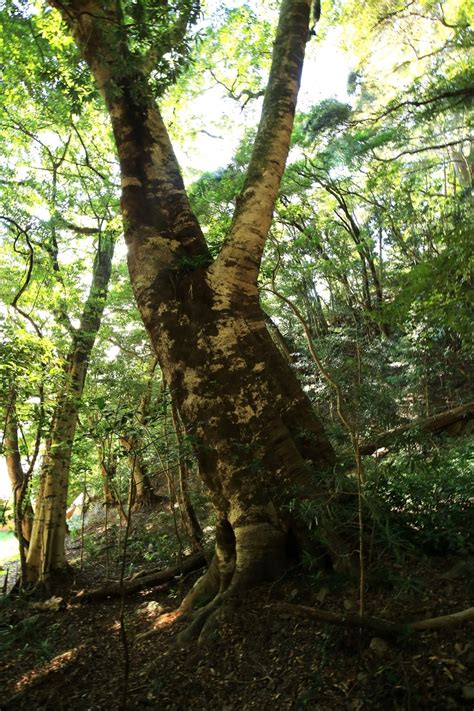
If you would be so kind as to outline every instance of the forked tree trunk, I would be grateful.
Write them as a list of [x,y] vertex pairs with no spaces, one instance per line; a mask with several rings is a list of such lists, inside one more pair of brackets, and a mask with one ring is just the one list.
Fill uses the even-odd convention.
[[127,45],[127,33],[117,6],[112,2],[105,8],[96,0],[51,0],[70,28],[102,92],[111,119],[121,168],[123,213],[130,275],[137,303],[159,359],[160,365],[196,454],[203,477],[210,490],[218,515],[216,556],[201,591],[206,588],[207,595],[275,576],[287,562],[287,542],[291,520],[287,503],[301,495],[327,501],[327,471],[335,459],[332,448],[294,373],[270,338],[259,302],[257,282],[260,262],[288,152],[309,24],[311,0],[286,0],[282,2],[271,71],[253,154],[227,239],[218,257],[213,262],[198,222],[192,212],[166,128],[150,90],[142,62],[137,62]]
[[52,574],[62,571],[66,568],[65,546],[67,497],[70,463],[80,403],[90,356],[101,321],[111,272],[114,242],[110,236],[101,235],[94,263],[92,284],[84,308],[79,328],[75,330],[71,349],[68,356],[64,381],[53,415],[50,433],[42,463],[40,486],[35,512],[32,534],[26,564],[26,583],[46,583]]

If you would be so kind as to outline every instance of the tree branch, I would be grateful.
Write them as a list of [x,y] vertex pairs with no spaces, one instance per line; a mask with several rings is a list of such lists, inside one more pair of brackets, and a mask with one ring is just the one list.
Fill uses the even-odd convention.
[[[463,142],[458,139],[453,141],[440,144],[425,146],[415,149],[409,149],[402,151],[394,156],[392,156],[389,158],[382,158],[373,151],[372,152],[375,159],[381,162],[388,163],[392,162],[405,155],[413,155],[431,150],[439,150],[453,146],[458,145]],[[468,140],[473,140],[473,137],[468,137],[467,141]]]

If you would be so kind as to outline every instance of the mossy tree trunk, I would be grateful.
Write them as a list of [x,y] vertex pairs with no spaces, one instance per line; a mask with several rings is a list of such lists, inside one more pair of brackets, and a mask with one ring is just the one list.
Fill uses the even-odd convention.
[[149,88],[148,77],[127,46],[127,33],[117,6],[113,2],[107,5],[107,18],[98,0],[50,0],[63,15],[100,88],[111,119],[121,168],[123,214],[129,270],[137,304],[199,463],[201,474],[210,490],[218,515],[216,555],[205,585],[208,595],[277,575],[287,563],[287,541],[291,520],[286,508],[288,498],[297,495],[328,499],[327,471],[335,459],[332,448],[293,371],[270,337],[260,305],[257,283],[260,263],[289,149],[305,47],[309,34],[311,0],[283,0],[261,120],[244,186],[238,199],[228,237],[218,257],[213,260],[190,204],[162,116]]
[[71,348],[66,361],[64,381],[53,415],[50,433],[42,463],[40,485],[35,512],[32,534],[26,564],[26,583],[46,583],[53,574],[66,569],[65,545],[67,496],[70,464],[81,399],[90,356],[100,325],[110,278],[114,245],[111,235],[101,234],[94,262],[92,283],[88,297],[85,303],[79,327],[74,330]]

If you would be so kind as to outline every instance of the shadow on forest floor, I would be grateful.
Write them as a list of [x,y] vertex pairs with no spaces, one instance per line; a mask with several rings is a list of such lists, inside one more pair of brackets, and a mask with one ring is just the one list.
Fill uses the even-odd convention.
[[[135,635],[150,629],[162,615],[176,609],[183,594],[196,577],[159,589],[145,590],[125,599],[125,621],[131,659],[126,708],[185,709],[225,711],[307,709],[440,709],[472,708],[474,692],[474,648],[472,623],[440,632],[431,631],[388,642],[367,633],[294,618],[271,609],[274,602],[287,601],[339,612],[357,608],[357,582],[337,574],[323,576],[294,571],[276,583],[251,590],[220,621],[213,640],[202,645],[177,643],[176,635],[183,623],[162,624],[154,636],[140,640]],[[60,593],[65,598],[58,611],[34,610],[25,598],[4,598],[1,605],[0,636],[1,666],[1,709],[120,709],[124,675],[124,656],[120,633],[120,600],[80,605],[72,599],[73,593],[96,582],[98,565],[105,552],[85,557],[82,574],[76,570],[72,590]],[[471,606],[474,581],[472,558],[438,557],[406,560],[402,563],[380,562],[370,571],[366,613],[397,621],[440,615]]]

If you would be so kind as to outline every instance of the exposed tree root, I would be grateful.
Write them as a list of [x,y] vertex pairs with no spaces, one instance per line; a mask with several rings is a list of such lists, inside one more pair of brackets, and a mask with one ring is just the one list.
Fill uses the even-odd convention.
[[185,615],[185,619],[190,619],[190,624],[182,631],[178,635],[178,642],[186,642],[197,641],[199,644],[210,640],[220,625],[222,619],[228,612],[233,610],[239,599],[240,593],[249,587],[237,580],[226,590],[217,594],[206,606]]
[[410,627],[415,630],[438,629],[455,626],[466,622],[474,620],[474,606],[461,611],[447,615],[433,618],[429,618],[411,623],[410,622]]
[[410,622],[402,623],[388,621],[378,618],[367,616],[362,616],[352,613],[347,613],[340,615],[315,608],[287,603],[278,603],[270,606],[277,611],[306,618],[311,618],[339,626],[367,629],[381,636],[394,636],[404,634],[411,631],[418,631],[447,628],[474,620],[474,607],[468,608],[462,611],[443,616]]
[[238,604],[241,594],[253,586],[254,582],[247,576],[247,571],[243,570],[235,573],[230,584],[225,588],[220,590],[210,602],[203,607],[196,609],[185,614],[184,619],[190,620],[190,624],[177,636],[180,642],[198,641],[200,643],[207,641],[211,638],[220,623],[220,618],[224,616]]
[[146,587],[156,586],[168,582],[181,575],[192,572],[206,565],[206,559],[202,553],[198,552],[183,560],[181,564],[167,569],[154,572],[150,574],[124,580],[122,585],[118,582],[112,582],[100,587],[88,590],[82,590],[74,598],[74,602],[89,602],[95,600],[101,600],[105,598],[119,596],[123,594],[129,594]]
[[197,610],[193,613],[190,613],[191,618],[191,622],[183,631],[178,634],[178,642],[188,642],[198,640],[200,643],[207,636],[205,631],[210,632],[210,624],[216,613],[224,602],[225,593],[219,594],[204,607]]
[[137,639],[148,639],[161,631],[163,619],[167,623],[178,619],[186,621],[189,623],[177,636],[177,641],[183,643],[194,641],[202,642],[203,640],[208,638],[209,634],[214,628],[212,621],[223,603],[225,597],[225,593],[222,594],[218,593],[205,605],[197,609],[191,610],[186,606],[184,610],[181,606],[174,614],[171,620],[170,613],[166,613],[159,618],[154,628],[144,633],[137,635]]
[[187,593],[180,606],[180,611],[185,614],[189,613],[194,614],[193,612],[203,608],[216,597],[220,589],[220,575],[218,559],[216,555],[214,555],[209,566],[203,575],[197,581],[191,590]]

